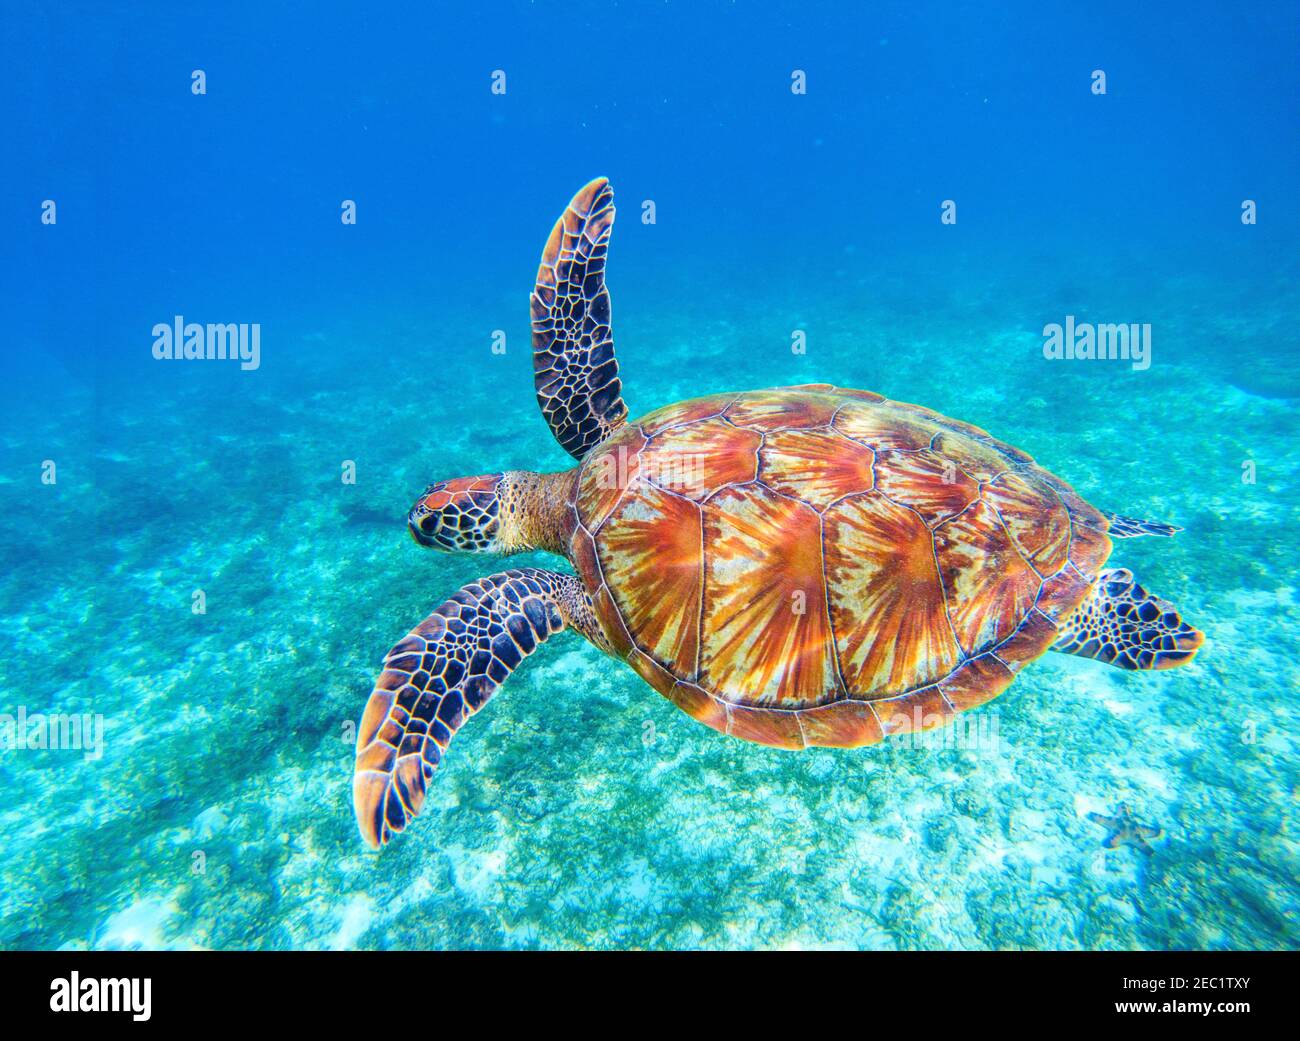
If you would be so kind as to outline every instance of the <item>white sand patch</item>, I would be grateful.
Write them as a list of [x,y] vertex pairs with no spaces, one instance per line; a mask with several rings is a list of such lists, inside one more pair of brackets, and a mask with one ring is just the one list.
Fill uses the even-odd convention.
[[1033,868],[1030,874],[1032,884],[1046,888],[1064,888],[1069,885],[1070,877],[1068,873],[1054,867],[1040,865]]
[[329,946],[331,950],[349,950],[354,948],[357,942],[371,926],[376,919],[373,900],[366,893],[354,894],[340,912],[340,926],[330,941]]
[[1100,798],[1077,792],[1074,797],[1074,809],[1077,816],[1085,820],[1090,813],[1109,815],[1111,811],[1109,803]]
[[210,838],[226,826],[228,819],[219,807],[212,806],[199,813],[192,822],[195,837],[200,840],[205,840]]
[[915,862],[914,851],[917,836],[913,833],[902,839],[881,836],[877,831],[867,828],[858,831],[855,836],[854,847],[854,861],[861,866],[861,870],[868,871],[877,878],[893,878],[901,865],[908,865]]
[[176,945],[168,942],[163,935],[163,928],[167,921],[180,910],[172,899],[153,899],[146,898],[138,901],[113,915],[102,925],[95,946],[102,949],[136,949],[155,950],[178,949]]
[[974,852],[970,861],[970,870],[973,872],[991,869],[1000,872],[1005,866],[1005,859],[1016,851],[1016,846],[1007,842],[1001,834],[994,833],[980,836],[973,840]]
[[455,887],[479,905],[494,902],[499,894],[499,881],[506,863],[506,853],[502,850],[476,851],[457,846],[444,847],[444,851],[451,860]]
[[1262,614],[1271,615],[1279,608],[1286,608],[1296,606],[1295,589],[1289,586],[1284,586],[1273,590],[1236,589],[1225,594],[1224,599],[1238,609],[1240,614]]
[[1136,791],[1157,794],[1164,800],[1172,799],[1177,790],[1171,785],[1166,774],[1148,767],[1127,768],[1116,764],[1111,768],[1114,774],[1127,780]]

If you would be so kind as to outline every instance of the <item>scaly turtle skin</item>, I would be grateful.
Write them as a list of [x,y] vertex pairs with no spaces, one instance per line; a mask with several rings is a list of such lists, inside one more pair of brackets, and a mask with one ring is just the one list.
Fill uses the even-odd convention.
[[629,666],[686,713],[726,734],[783,748],[868,745],[894,733],[932,728],[999,695],[1024,664],[1051,648],[1132,670],[1162,669],[1189,663],[1204,639],[1170,604],[1150,594],[1125,570],[1102,571],[1114,538],[1173,535],[1178,528],[1098,511],[1027,455],[974,426],[872,393],[822,384],[715,395],[670,405],[629,424],[614,347],[604,268],[614,216],[612,189],[600,178],[576,194],[548,238],[531,300],[536,394],[553,434],[580,466],[560,473],[516,471],[436,482],[407,516],[415,541],[444,551],[506,553],[537,548],[565,557],[577,574],[520,567],[466,584],[389,651],[358,728],[353,802],[362,837],[377,848],[411,823],[453,734],[539,645],[567,627]]

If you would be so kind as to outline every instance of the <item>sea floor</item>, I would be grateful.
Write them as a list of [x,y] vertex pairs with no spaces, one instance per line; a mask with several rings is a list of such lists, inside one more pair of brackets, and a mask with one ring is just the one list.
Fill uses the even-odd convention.
[[[726,738],[694,722],[573,634],[548,643],[456,737],[414,827],[378,855],[363,848],[351,814],[351,734],[384,651],[462,583],[505,566],[486,558],[434,556],[404,534],[404,512],[431,479],[517,467],[561,469],[566,463],[536,411],[524,338],[494,356],[481,322],[292,329],[292,357],[264,348],[264,370],[248,375],[180,369],[165,390],[105,379],[61,381],[57,408],[30,401],[0,437],[0,505],[9,521],[0,574],[0,711],[102,715],[104,752],[28,749],[0,754],[0,945],[12,948],[820,947],[923,948],[1287,948],[1300,942],[1297,729],[1300,633],[1295,534],[1299,382],[1283,333],[1300,315],[1293,295],[1256,320],[1203,286],[1170,285],[1150,308],[1169,348],[1146,373],[1112,363],[1048,363],[1041,356],[1042,300],[1010,310],[995,283],[978,284],[928,318],[904,279],[833,285],[794,304],[723,293],[655,311],[646,290],[615,303],[624,385],[633,414],[710,391],[823,380],[872,389],[965,419],[1028,451],[1100,507],[1184,526],[1177,538],[1124,541],[1114,556],[1207,633],[1207,647],[1189,668],[1142,676],[1051,653],[1025,669],[1007,693],[983,709],[979,748],[921,747],[897,738],[874,748],[784,753]],[[1164,831],[1151,853],[1102,847],[1107,831],[1088,817],[1123,804]],[[411,364],[431,342],[468,345],[443,361]],[[808,354],[790,353],[791,329],[808,330]],[[58,462],[57,484],[40,484],[43,459]],[[340,480],[345,460],[356,462],[356,484]],[[566,567],[541,555],[513,561]]]

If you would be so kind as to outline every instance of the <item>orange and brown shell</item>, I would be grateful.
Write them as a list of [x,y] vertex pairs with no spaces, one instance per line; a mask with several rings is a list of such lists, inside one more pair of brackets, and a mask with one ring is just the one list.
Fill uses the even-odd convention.
[[1084,600],[1111,550],[1106,518],[1023,452],[996,441],[980,428],[874,394],[819,384],[701,398],[669,406],[624,427],[583,460],[575,494],[571,556],[593,596],[608,642],[654,687],[694,718],[733,736],[784,747],[863,745],[890,734],[940,725],[1003,692],[1021,665],[1045,652],[1058,638],[1058,624]]

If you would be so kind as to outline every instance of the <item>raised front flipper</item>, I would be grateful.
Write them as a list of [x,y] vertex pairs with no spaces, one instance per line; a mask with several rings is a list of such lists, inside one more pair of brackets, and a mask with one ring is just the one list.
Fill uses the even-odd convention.
[[389,651],[358,728],[353,793],[357,823],[366,842],[376,849],[406,827],[422,808],[427,785],[451,738],[464,721],[482,707],[516,666],[541,643],[570,624],[598,642],[589,596],[577,577],[525,567],[496,574],[465,586]]
[[1126,568],[1102,572],[1090,595],[1063,624],[1061,637],[1052,650],[1096,659],[1127,670],[1151,670],[1171,668],[1189,663],[1203,644],[1205,635],[1183,621],[1174,605],[1147,592]]
[[555,225],[543,253],[531,302],[536,394],[543,414],[562,447],[578,460],[622,425],[627,417],[614,351],[609,294],[603,276],[614,215],[613,192],[606,179],[598,177],[578,192]]

